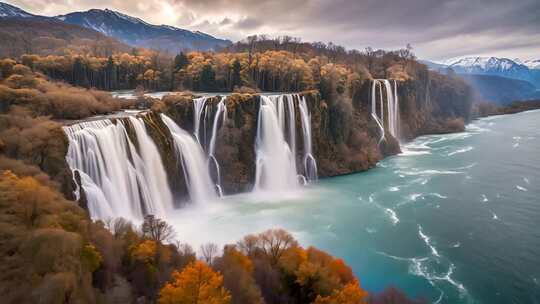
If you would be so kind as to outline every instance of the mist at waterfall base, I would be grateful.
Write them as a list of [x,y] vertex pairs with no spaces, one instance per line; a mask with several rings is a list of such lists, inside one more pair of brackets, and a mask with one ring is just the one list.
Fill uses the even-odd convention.
[[423,136],[404,146],[404,153],[384,160],[375,169],[362,173],[319,180],[318,184],[284,194],[285,198],[268,200],[264,196],[247,194],[228,197],[211,204],[173,211],[166,219],[175,226],[179,239],[195,246],[206,242],[233,243],[246,234],[259,232],[274,227],[281,227],[291,231],[304,247],[312,245],[345,259],[360,279],[362,286],[371,291],[378,291],[390,285],[397,286],[413,296],[420,295],[435,303],[538,303],[540,299],[540,230],[538,226],[540,215],[540,152],[539,110],[514,115],[494,117],[476,121],[469,125],[466,132],[446,135]]

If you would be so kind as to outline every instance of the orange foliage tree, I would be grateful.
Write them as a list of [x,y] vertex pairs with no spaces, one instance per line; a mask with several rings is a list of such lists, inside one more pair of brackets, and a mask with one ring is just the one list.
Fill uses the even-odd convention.
[[175,271],[172,275],[172,281],[166,284],[161,290],[159,296],[159,303],[164,304],[200,304],[204,303],[217,304],[225,304],[230,303],[231,299],[230,293],[222,286],[223,282],[223,277],[218,273],[214,271],[207,265],[199,260],[187,266],[182,272]]
[[314,304],[363,304],[367,303],[367,299],[368,293],[360,288],[358,281],[354,281],[346,285],[340,290],[336,290],[331,296],[323,297],[319,295],[315,300]]

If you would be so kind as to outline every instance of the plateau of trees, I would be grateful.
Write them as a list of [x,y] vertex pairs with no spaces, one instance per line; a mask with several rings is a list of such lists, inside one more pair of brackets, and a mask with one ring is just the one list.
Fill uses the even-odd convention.
[[[426,67],[416,62],[411,46],[399,50],[390,52],[368,48],[363,51],[349,50],[331,43],[302,43],[300,39],[285,36],[271,39],[263,35],[250,37],[218,52],[194,52],[182,53],[172,56],[167,53],[153,50],[135,49],[127,52],[117,48],[117,52],[104,56],[94,52],[69,52],[62,54],[24,54],[16,58],[17,62],[57,80],[61,80],[77,86],[107,90],[133,89],[139,87],[148,90],[232,91],[244,88],[266,91],[299,91],[311,89],[319,89],[323,90],[328,77],[339,77],[341,82],[361,81],[376,78],[391,78],[405,80],[417,77],[417,73],[426,73]],[[330,76],[328,71],[335,71]]]

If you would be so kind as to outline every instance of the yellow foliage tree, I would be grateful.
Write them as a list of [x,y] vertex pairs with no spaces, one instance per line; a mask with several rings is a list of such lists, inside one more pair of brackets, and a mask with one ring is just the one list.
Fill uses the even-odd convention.
[[151,240],[145,240],[134,248],[132,252],[132,257],[133,259],[147,264],[152,263],[156,255],[157,245],[155,241]]
[[226,304],[230,303],[231,299],[230,293],[222,286],[223,282],[223,276],[214,271],[207,265],[203,262],[197,261],[187,266],[182,272],[175,271],[172,275],[172,281],[166,284],[161,290],[159,294],[159,304]]

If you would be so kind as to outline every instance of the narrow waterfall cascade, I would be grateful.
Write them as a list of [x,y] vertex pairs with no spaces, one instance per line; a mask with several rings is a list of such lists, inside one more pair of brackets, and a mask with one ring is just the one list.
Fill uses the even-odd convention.
[[[172,208],[173,204],[173,199],[172,194],[169,188],[169,184],[162,160],[161,156],[155,144],[147,132],[143,119],[131,116],[129,119],[134,129],[138,144],[140,159],[136,158],[143,163],[137,164],[138,172],[141,172],[145,180],[145,183],[148,187],[152,205],[150,211],[154,210],[158,210],[157,214],[164,214],[166,210]],[[167,208],[162,208],[159,202],[163,202]]]
[[[386,130],[399,141],[399,128],[400,122],[399,103],[397,91],[397,83],[395,80],[393,86],[389,80],[383,79],[375,79],[372,84],[371,97],[371,115],[378,125],[381,133],[379,143],[385,139]],[[377,109],[377,95],[378,97],[379,105],[379,109]],[[385,122],[385,113],[387,118]]]
[[296,125],[294,100],[292,95],[277,95],[273,96],[261,96],[261,101],[259,109],[256,143],[256,177],[254,191],[276,191],[291,190],[299,187],[295,156],[296,142]]
[[140,147],[139,152],[129,138],[123,121],[119,120],[115,123],[110,120],[105,120],[85,122],[63,128],[69,139],[69,144],[66,160],[71,169],[80,173],[82,187],[86,196],[89,211],[92,218],[97,219],[103,219],[121,217],[135,221],[141,220],[145,214],[153,214],[162,218],[173,205],[172,196],[162,162],[156,146],[148,135],[141,119],[130,118]]
[[181,128],[170,118],[164,114],[160,114],[161,118],[171,133],[175,144],[175,149],[182,166],[186,183],[191,201],[195,203],[205,203],[216,199],[217,195],[214,186],[214,184],[210,176],[207,163],[207,157],[201,146],[191,134]]
[[[201,144],[204,148],[206,144],[206,113],[205,109],[208,97],[201,97],[193,99],[194,112],[194,133],[196,140]],[[201,134],[201,121],[202,123],[202,134]]]
[[315,181],[318,179],[317,170],[317,164],[315,159],[312,153],[312,147],[311,124],[311,116],[304,96],[299,99],[299,105],[303,136],[304,150],[303,164],[304,166],[304,175],[308,183],[309,182]]
[[212,132],[208,152],[208,166],[210,171],[210,167],[213,165],[215,169],[215,182],[216,188],[220,197],[223,196],[223,191],[221,185],[221,177],[220,166],[215,156],[216,141],[219,131],[224,124],[227,116],[227,108],[225,103],[226,97],[222,95],[220,102],[218,103],[216,113],[215,112],[212,128]]

